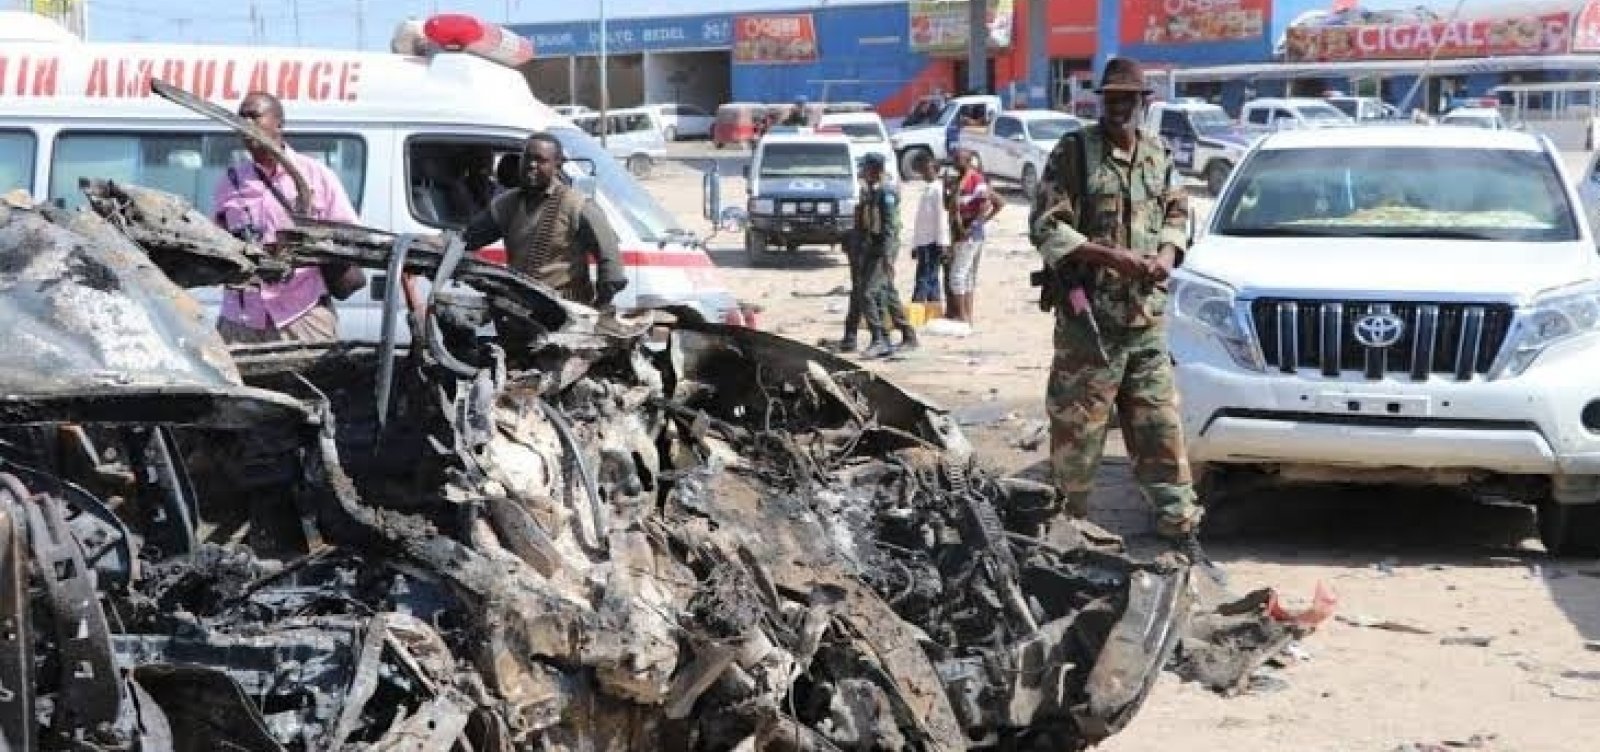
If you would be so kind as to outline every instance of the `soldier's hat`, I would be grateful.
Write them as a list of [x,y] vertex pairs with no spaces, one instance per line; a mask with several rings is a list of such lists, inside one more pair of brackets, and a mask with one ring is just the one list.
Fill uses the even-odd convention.
[[1144,94],[1152,94],[1153,90],[1146,81],[1143,69],[1139,62],[1131,58],[1118,57],[1109,60],[1104,69],[1096,93],[1117,92],[1130,92]]
[[881,154],[874,152],[865,155],[862,160],[863,166],[873,166],[881,168],[886,166],[886,160]]

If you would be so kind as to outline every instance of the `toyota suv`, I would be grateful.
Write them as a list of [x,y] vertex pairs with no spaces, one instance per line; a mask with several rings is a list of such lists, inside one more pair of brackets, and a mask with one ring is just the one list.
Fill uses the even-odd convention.
[[763,263],[772,247],[793,251],[806,244],[839,246],[853,227],[857,187],[857,162],[861,155],[849,137],[839,132],[823,133],[807,128],[776,128],[761,139],[745,172],[748,195],[748,224],[745,234],[746,253],[752,265]]
[[1170,282],[1171,339],[1191,456],[1215,486],[1244,475],[1286,480],[1451,485],[1538,505],[1541,538],[1554,553],[1594,554],[1600,551],[1600,283],[1600,261],[1588,222],[1549,139],[1521,132],[1386,125],[1366,128],[1286,131],[1266,136],[1253,147],[1228,181],[1205,231]]

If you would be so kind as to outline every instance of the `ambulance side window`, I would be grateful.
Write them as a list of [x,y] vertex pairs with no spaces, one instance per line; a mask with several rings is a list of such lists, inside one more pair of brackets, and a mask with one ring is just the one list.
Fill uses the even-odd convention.
[[496,178],[498,165],[505,154],[521,154],[523,141],[509,139],[433,136],[410,138],[406,148],[406,170],[410,213],[415,220],[430,227],[460,229],[466,227],[474,217],[487,208],[491,199],[505,189]]
[[5,193],[15,189],[33,191],[34,165],[36,150],[36,138],[30,131],[0,131],[0,193]]
[[[69,210],[80,207],[84,201],[78,186],[80,178],[118,180],[174,193],[191,203],[201,213],[209,217],[213,210],[213,193],[231,165],[249,158],[238,137],[231,133],[67,132],[57,138],[52,158],[48,199],[61,201]],[[362,205],[366,148],[364,140],[354,135],[287,135],[291,148],[328,165],[339,178],[358,213]]]

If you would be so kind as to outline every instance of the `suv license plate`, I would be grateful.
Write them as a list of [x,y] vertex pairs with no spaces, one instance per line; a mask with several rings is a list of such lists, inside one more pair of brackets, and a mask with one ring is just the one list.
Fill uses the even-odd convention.
[[1425,417],[1433,415],[1431,397],[1410,395],[1390,395],[1334,392],[1324,392],[1319,394],[1315,403],[1319,412],[1333,414],[1399,417]]

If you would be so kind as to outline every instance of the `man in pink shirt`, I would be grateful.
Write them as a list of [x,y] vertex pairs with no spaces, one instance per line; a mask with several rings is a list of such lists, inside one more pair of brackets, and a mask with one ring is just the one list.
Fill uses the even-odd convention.
[[[226,288],[217,328],[225,341],[232,343],[254,343],[284,341],[330,341],[337,338],[337,319],[323,266],[296,267],[285,280]],[[294,225],[290,211],[298,194],[293,180],[267,149],[247,138],[245,144],[251,158],[230,166],[214,190],[214,219],[236,235],[267,246],[275,242],[278,230]],[[290,151],[282,137],[284,118],[281,102],[271,94],[255,91],[246,95],[237,113],[276,139],[310,188],[309,213],[315,219],[356,223],[357,215],[337,175],[319,161]],[[329,268],[327,274],[336,274],[347,270]]]

